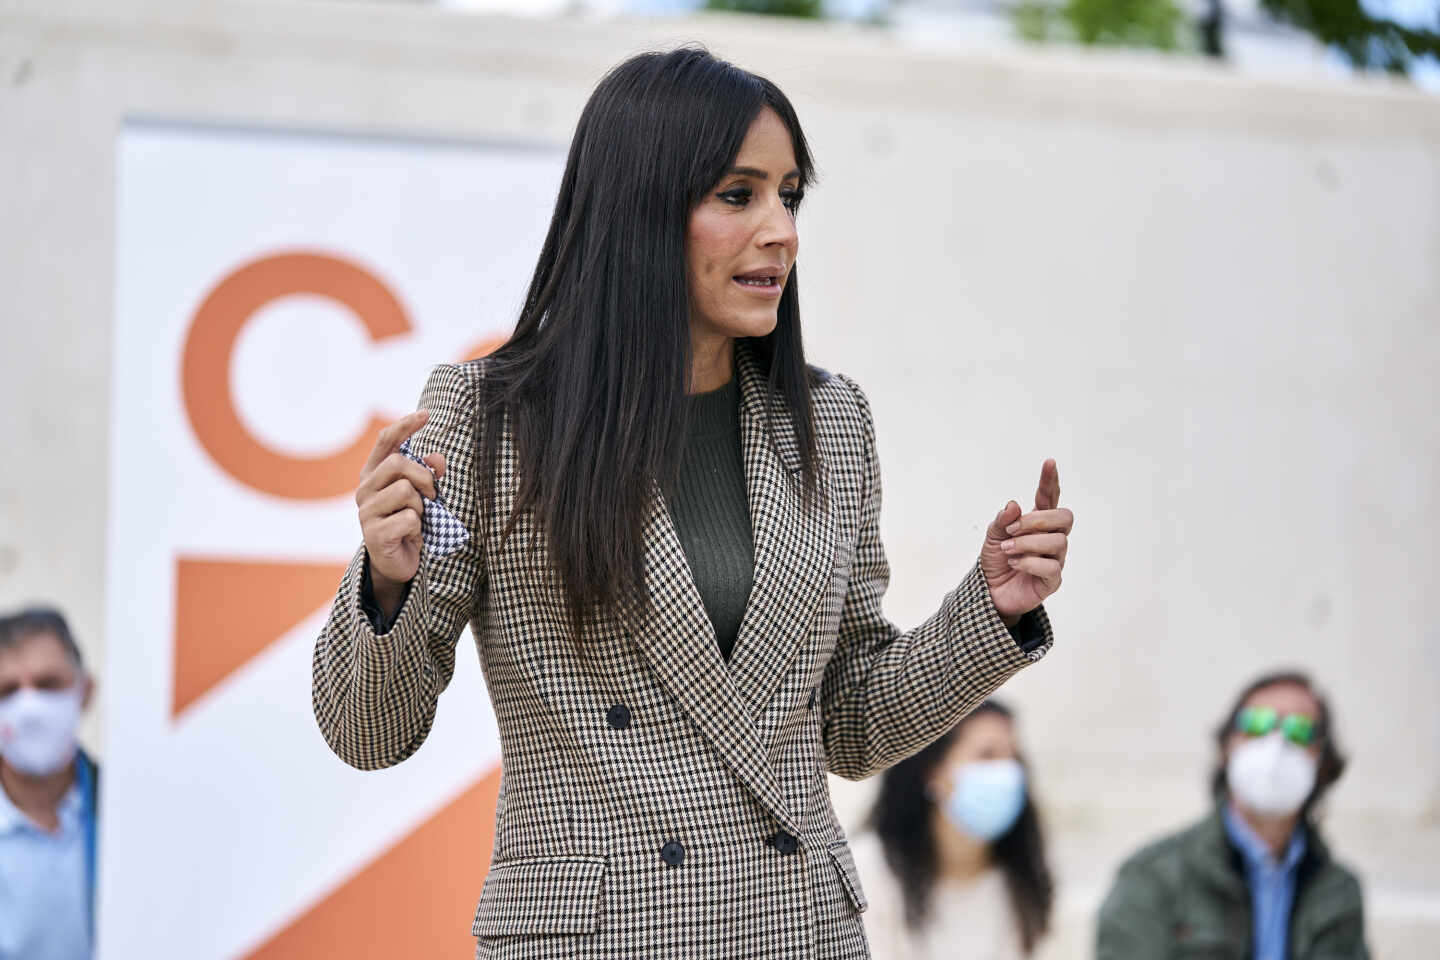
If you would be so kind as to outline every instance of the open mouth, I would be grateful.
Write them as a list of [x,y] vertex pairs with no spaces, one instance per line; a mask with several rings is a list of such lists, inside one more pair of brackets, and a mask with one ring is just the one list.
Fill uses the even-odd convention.
[[751,274],[732,278],[735,282],[749,291],[778,297],[782,289],[779,275]]

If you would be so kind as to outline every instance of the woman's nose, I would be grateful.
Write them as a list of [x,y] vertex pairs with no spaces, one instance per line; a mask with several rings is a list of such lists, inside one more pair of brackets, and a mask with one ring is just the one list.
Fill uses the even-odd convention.
[[798,233],[793,215],[782,201],[776,200],[767,212],[765,223],[757,237],[757,244],[762,247],[781,246],[793,250],[798,246]]

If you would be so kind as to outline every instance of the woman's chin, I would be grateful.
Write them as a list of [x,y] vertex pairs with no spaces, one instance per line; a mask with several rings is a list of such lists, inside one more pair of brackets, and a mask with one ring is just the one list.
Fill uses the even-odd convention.
[[779,319],[774,311],[767,313],[751,313],[747,315],[736,315],[727,323],[725,333],[729,336],[735,338],[759,338],[767,336],[775,330]]

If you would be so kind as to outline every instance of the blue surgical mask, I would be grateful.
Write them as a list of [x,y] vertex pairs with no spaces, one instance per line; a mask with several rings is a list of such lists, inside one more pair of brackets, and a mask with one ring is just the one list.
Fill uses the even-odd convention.
[[1017,760],[977,761],[964,765],[955,772],[953,788],[944,811],[956,825],[972,836],[987,843],[996,840],[1010,830],[1024,809],[1026,798],[1026,781],[1024,769]]

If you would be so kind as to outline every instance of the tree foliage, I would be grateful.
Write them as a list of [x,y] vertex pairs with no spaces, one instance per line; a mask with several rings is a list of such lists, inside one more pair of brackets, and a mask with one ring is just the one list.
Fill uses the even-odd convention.
[[814,19],[824,16],[820,0],[706,0],[706,10],[772,15]]
[[[1209,0],[1192,33],[1181,29],[1185,17],[1173,0],[1062,0],[1058,6],[1051,0],[1022,0],[1014,9],[1014,21],[1020,38],[1036,42],[1068,41],[1089,44],[1114,44],[1170,50],[1182,48],[1224,57],[1226,16],[1224,0]],[[1259,0],[1261,8],[1272,18],[1305,31],[1361,69],[1375,69],[1407,74],[1419,58],[1440,58],[1440,0],[1434,0],[1436,9],[1432,26],[1410,25],[1369,12],[1360,0]]]
[[1291,24],[1312,34],[1322,43],[1337,50],[1357,67],[1407,74],[1416,58],[1425,56],[1440,57],[1440,5],[1437,6],[1433,27],[1429,29],[1407,26],[1394,20],[1372,15],[1356,0],[1260,0],[1262,8],[1275,19]]
[[1179,29],[1184,16],[1174,0],[1067,0],[1057,8],[1042,0],[1026,0],[1015,7],[1015,22],[1021,38],[1037,42],[1071,41],[1089,45],[1113,45],[1173,50],[1181,46]]
[[1068,0],[1060,10],[1081,42],[1088,45],[1105,44],[1172,50],[1177,47],[1177,29],[1182,21],[1182,13],[1172,0]]

